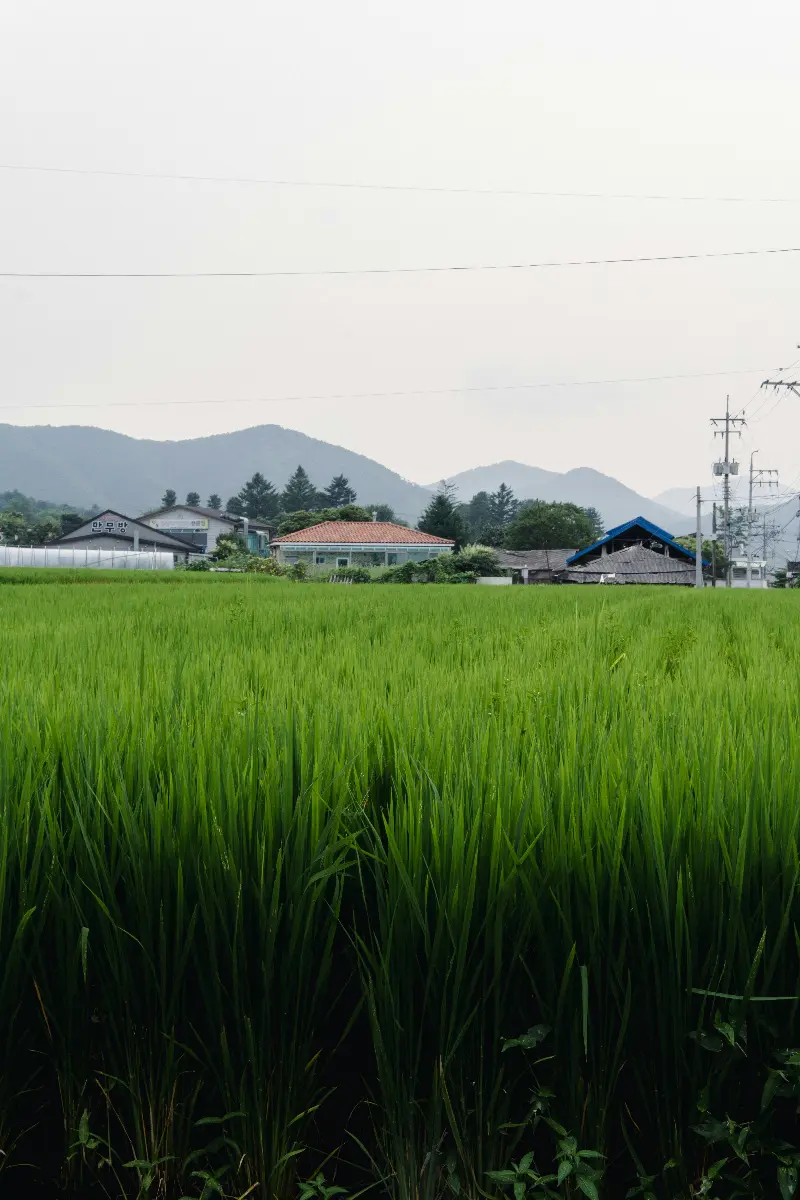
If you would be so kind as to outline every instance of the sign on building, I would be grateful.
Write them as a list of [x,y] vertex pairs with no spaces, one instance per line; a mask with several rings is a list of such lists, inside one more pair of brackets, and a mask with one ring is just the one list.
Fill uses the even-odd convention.
[[209,522],[207,518],[191,518],[173,517],[171,518],[152,519],[148,522],[151,527],[158,529],[171,530],[207,530],[209,527]]
[[96,519],[92,521],[92,532],[97,533],[111,535],[125,535],[128,527],[128,522],[124,520],[112,519]]

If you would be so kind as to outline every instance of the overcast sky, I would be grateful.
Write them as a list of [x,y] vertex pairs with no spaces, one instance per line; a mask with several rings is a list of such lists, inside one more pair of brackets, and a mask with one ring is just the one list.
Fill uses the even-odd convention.
[[[450,188],[796,198],[796,204],[655,201],[357,190],[0,171],[0,271],[305,270],[505,263],[800,246],[800,6],[781,1],[701,0],[532,3],[528,0],[210,2],[206,0],[8,0],[0,9],[0,163],[98,170]],[[0,420],[28,424],[92,424],[140,436],[183,438],[274,422],[368,454],[419,483],[507,457],[555,470],[592,465],[652,496],[668,486],[710,482],[709,417],[751,401],[762,378],[800,357],[800,254],[717,260],[522,271],[264,279],[0,280]],[[759,447],[762,465],[779,467],[786,485],[800,477],[800,398],[762,407],[742,449]],[[451,389],[705,373],[733,372],[701,378],[505,391]],[[352,399],[346,394],[421,390],[419,396]]]

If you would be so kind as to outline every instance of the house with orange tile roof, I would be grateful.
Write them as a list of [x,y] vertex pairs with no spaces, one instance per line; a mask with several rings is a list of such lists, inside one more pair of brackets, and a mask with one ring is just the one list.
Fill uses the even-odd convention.
[[321,570],[357,566],[367,567],[400,565],[407,562],[421,562],[454,550],[454,541],[429,534],[390,522],[325,521],[299,531],[274,538],[270,544],[273,553],[281,563],[291,565],[301,562],[310,568],[317,568]]

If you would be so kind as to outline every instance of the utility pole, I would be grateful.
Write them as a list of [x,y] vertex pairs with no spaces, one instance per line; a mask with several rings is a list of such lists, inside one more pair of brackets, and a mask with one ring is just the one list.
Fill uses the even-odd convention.
[[696,588],[703,588],[702,560],[702,541],[701,494],[699,485],[696,491],[696,561],[695,584]]
[[716,537],[717,529],[716,513],[717,505],[714,501],[712,513],[712,587],[716,586],[717,571],[716,560],[716,553],[717,541]]
[[747,588],[751,587],[752,561],[753,495],[754,484],[762,485],[766,482],[769,487],[778,485],[778,469],[754,468],[753,459],[758,450],[753,450],[750,457],[749,484],[747,537]]
[[763,388],[772,388],[776,391],[782,387],[800,396],[800,380],[783,380],[764,380],[760,386]]
[[743,417],[731,416],[729,410],[729,396],[726,396],[726,416],[711,419],[711,423],[714,428],[714,436],[721,436],[724,441],[724,459],[713,464],[714,475],[723,477],[723,531],[726,565],[726,586],[731,587],[731,570],[730,563],[731,555],[730,532],[730,487],[729,478],[731,474],[738,475],[738,462],[731,461],[729,450],[731,432],[741,437],[741,427],[747,423]]

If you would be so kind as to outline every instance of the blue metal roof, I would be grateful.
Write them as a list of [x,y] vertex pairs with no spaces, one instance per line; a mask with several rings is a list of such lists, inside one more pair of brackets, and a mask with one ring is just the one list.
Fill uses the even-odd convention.
[[[690,550],[676,541],[671,534],[642,517],[639,516],[608,531],[605,536],[591,545],[577,552],[567,560],[567,565],[576,563],[593,551],[631,529],[638,526],[650,535],[655,537],[691,560],[696,562],[696,553]],[[704,566],[710,565],[706,560],[702,560]]]

